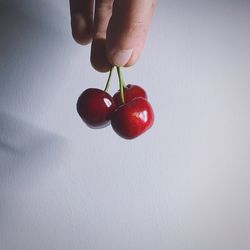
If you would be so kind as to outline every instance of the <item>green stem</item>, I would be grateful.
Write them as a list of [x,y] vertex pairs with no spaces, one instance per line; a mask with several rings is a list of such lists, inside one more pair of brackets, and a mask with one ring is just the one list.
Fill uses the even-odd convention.
[[109,88],[112,75],[114,67],[113,65],[112,68],[110,70],[108,79],[104,90],[106,92],[108,92]]
[[121,100],[123,104],[125,103],[124,92],[124,81],[122,76],[121,69],[120,67],[116,67],[117,69],[118,76],[119,80],[120,92]]

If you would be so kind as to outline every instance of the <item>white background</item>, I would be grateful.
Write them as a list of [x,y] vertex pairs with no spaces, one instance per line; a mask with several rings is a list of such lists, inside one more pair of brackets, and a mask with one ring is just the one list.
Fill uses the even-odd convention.
[[[147,91],[156,115],[154,127],[146,134],[133,141],[127,141],[118,137],[110,127],[102,130],[91,130],[82,123],[75,108],[77,98],[84,89],[90,87],[104,87],[107,76],[92,69],[89,62],[89,47],[78,46],[71,38],[68,1],[54,0],[19,1],[15,0],[6,1],[0,0],[0,225],[0,250],[7,250],[131,250],[245,250],[250,248],[250,88],[250,2],[246,0],[236,1],[159,1],[143,54],[135,66],[124,71],[125,81],[142,85]],[[119,87],[115,77],[110,90],[114,91]]]

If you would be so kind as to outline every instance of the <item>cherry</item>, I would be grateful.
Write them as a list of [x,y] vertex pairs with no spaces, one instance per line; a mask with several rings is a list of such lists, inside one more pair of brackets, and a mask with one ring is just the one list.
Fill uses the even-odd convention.
[[[145,90],[141,87],[137,85],[128,84],[125,88],[124,86],[124,99],[125,103],[129,102],[135,98],[138,97],[142,97],[146,99],[147,99],[147,95]],[[122,105],[123,104],[121,98],[120,90],[114,94],[113,98],[117,106],[118,107]]]
[[154,119],[154,115],[153,110],[149,102],[145,98],[139,97],[128,102],[121,106],[114,112],[112,116],[111,123],[112,127],[116,133],[120,136],[125,139],[133,139],[140,135],[149,129],[153,125]]
[[115,111],[116,107],[115,103],[112,97],[106,92],[102,90],[94,88],[89,88],[82,93],[77,102],[77,110],[79,114],[82,119],[89,127],[94,128],[101,128],[106,126],[110,124],[111,114]]

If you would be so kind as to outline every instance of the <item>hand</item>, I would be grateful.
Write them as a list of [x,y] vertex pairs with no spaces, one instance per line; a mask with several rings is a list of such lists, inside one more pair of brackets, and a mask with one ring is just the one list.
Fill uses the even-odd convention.
[[112,65],[119,66],[130,66],[134,64],[138,58],[143,48],[148,28],[154,9],[157,0],[95,0],[95,13],[93,19],[93,12],[94,0],[70,0],[71,18],[72,33],[75,40],[81,44],[87,44],[92,40],[91,53],[91,62],[94,68],[99,71],[104,72],[108,71]]

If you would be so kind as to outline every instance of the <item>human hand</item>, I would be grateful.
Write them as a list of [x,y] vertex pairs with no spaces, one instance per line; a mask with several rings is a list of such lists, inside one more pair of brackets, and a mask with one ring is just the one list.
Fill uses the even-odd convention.
[[95,0],[95,13],[93,18],[94,0],[70,0],[71,19],[72,33],[75,40],[79,43],[84,45],[92,41],[91,52],[91,62],[94,68],[99,71],[104,72],[108,71],[111,67],[111,65],[128,67],[134,64],[138,58],[143,48],[147,32],[156,2],[156,0]]

